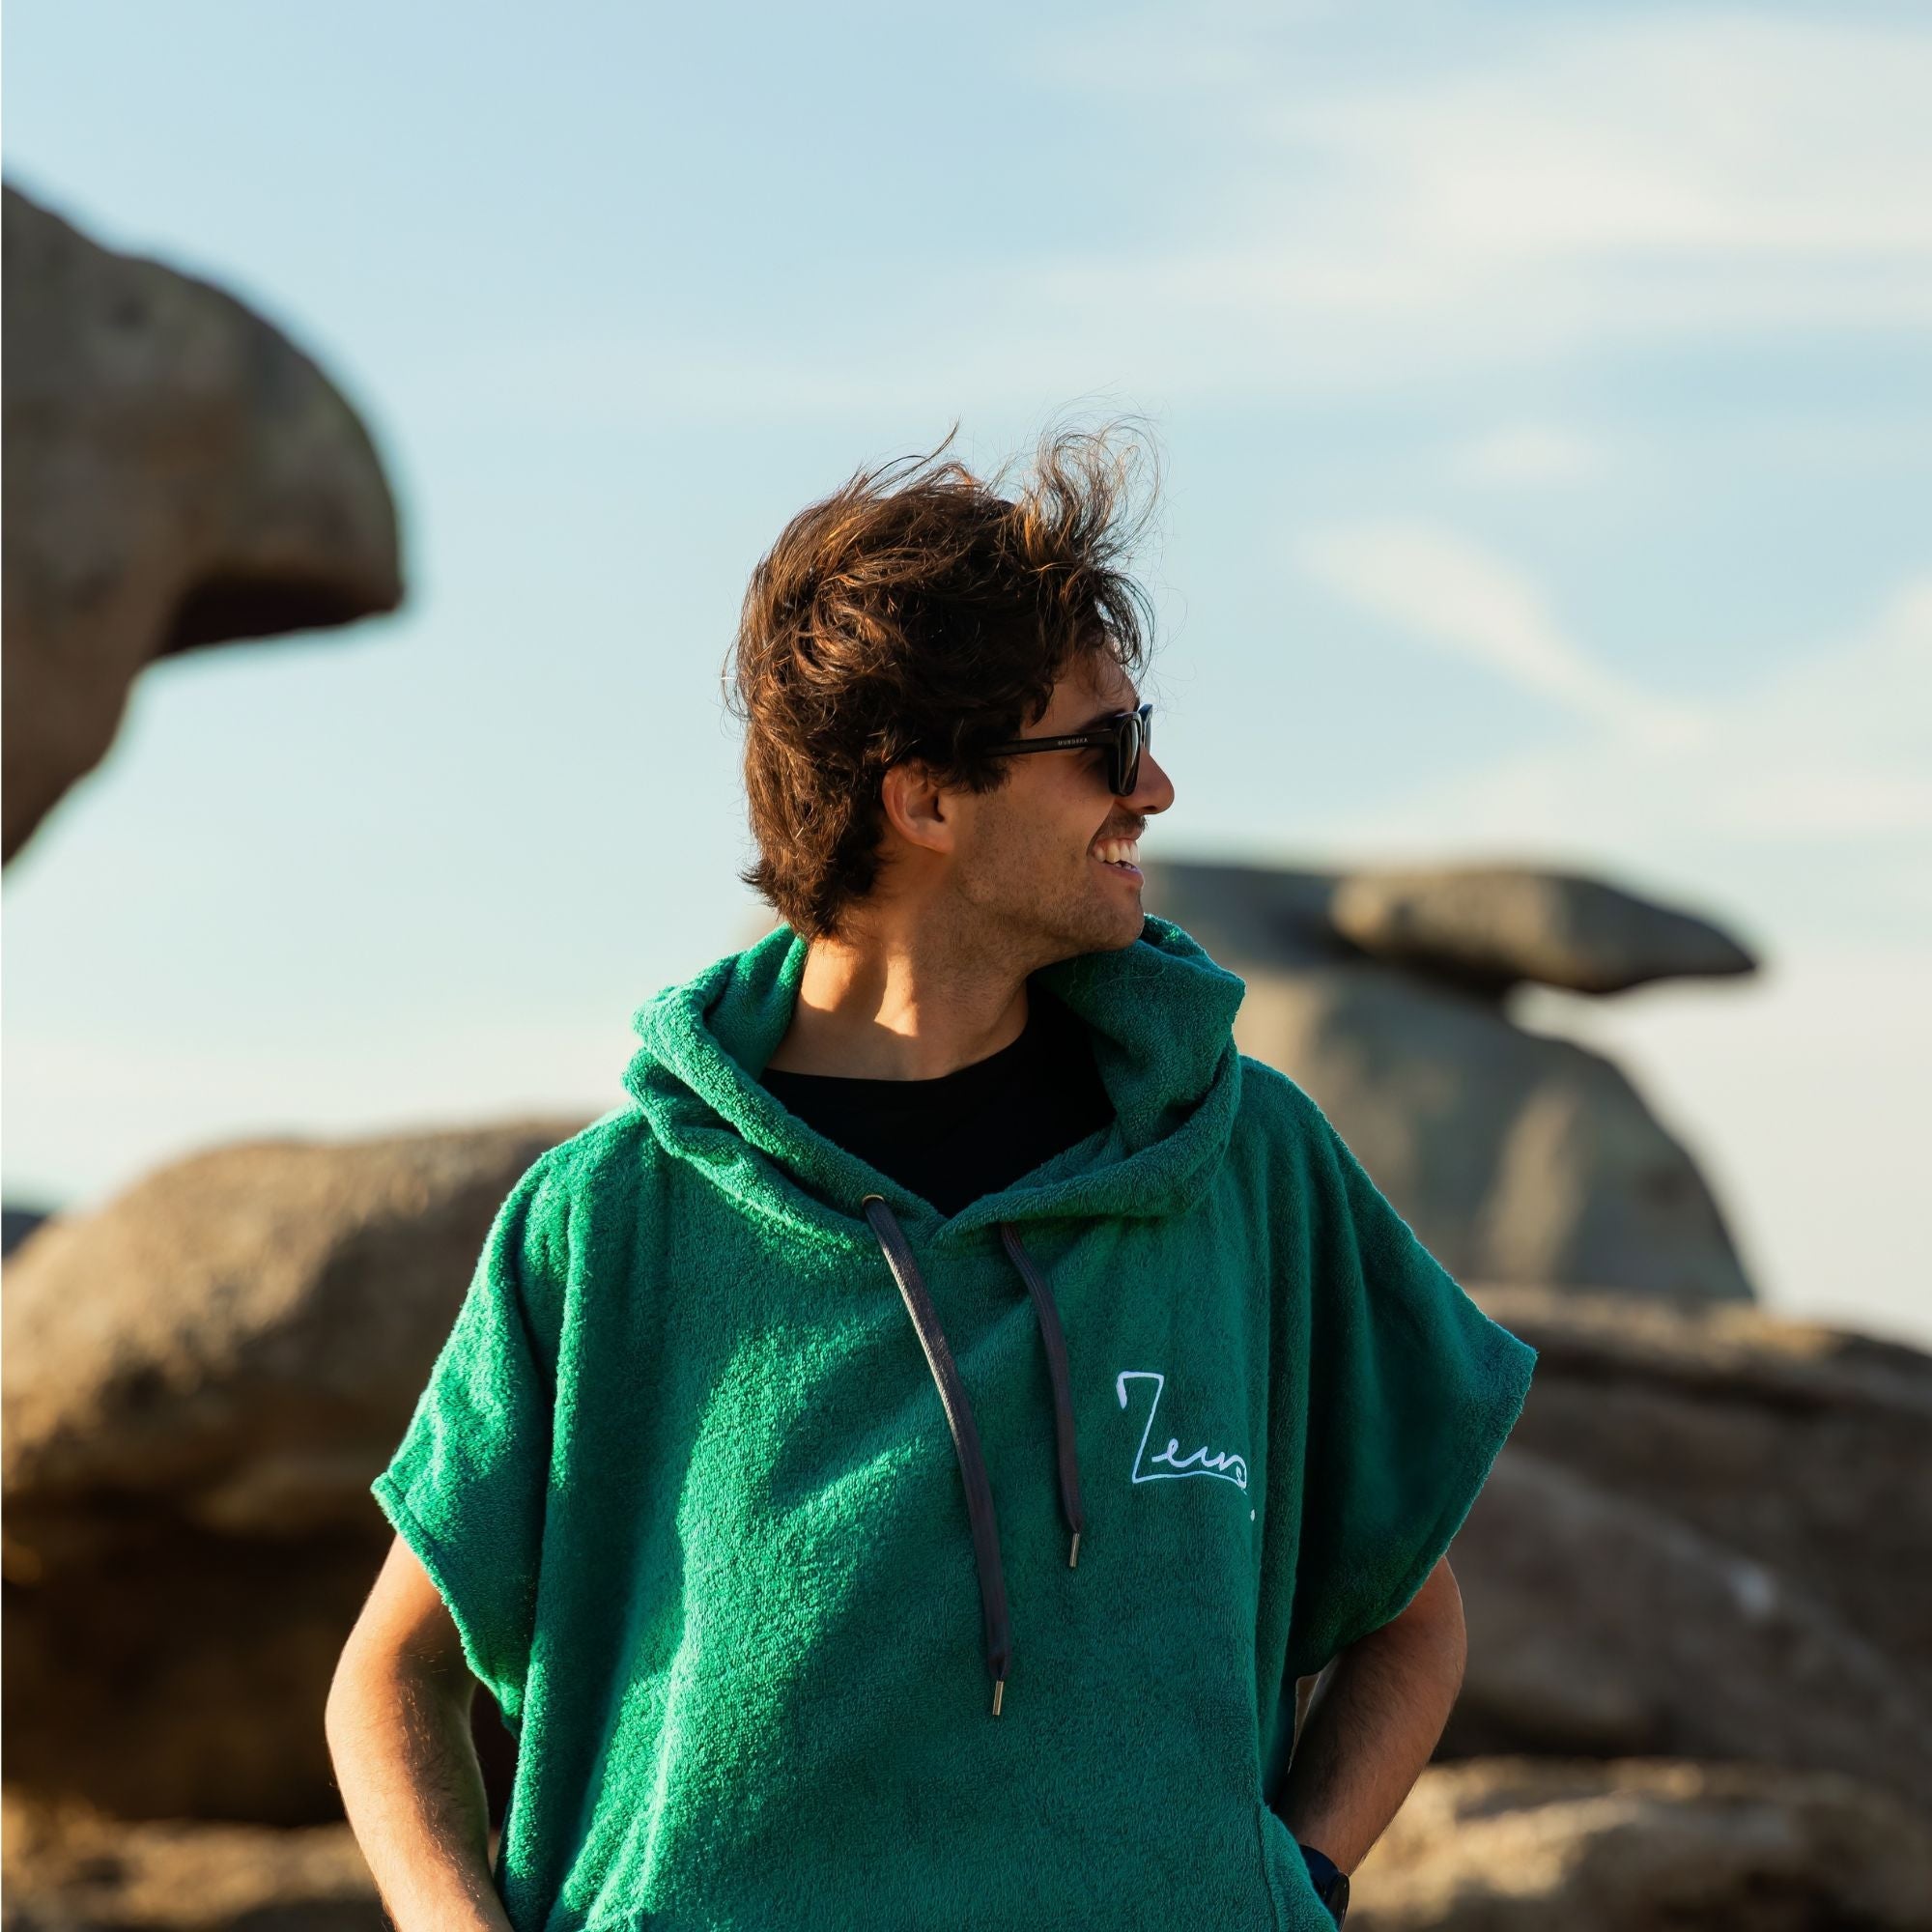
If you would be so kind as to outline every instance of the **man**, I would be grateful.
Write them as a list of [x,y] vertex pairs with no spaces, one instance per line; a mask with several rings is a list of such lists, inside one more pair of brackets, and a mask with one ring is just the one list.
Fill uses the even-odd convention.
[[[1140,595],[1123,572],[1131,466],[1107,437],[1057,437],[1009,499],[952,462],[863,473],[793,521],[753,578],[733,656],[759,889],[781,917],[770,935],[640,1009],[626,1104],[540,1158],[506,1199],[407,1435],[374,1489],[398,1536],[340,1664],[327,1719],[345,1805],[398,1926],[566,1932],[622,1926],[1327,1928],[1346,1909],[1347,1877],[1397,1809],[1435,1746],[1461,1682],[1464,1633],[1445,1552],[1521,1406],[1535,1352],[1484,1316],[1388,1206],[1308,1095],[1233,1046],[1241,983],[1143,905],[1138,835],[1175,801],[1134,679],[1146,657]],[[467,1711],[480,1680],[517,1739],[516,1772],[495,1870]],[[1321,1676],[1297,1734],[1296,1683]]]

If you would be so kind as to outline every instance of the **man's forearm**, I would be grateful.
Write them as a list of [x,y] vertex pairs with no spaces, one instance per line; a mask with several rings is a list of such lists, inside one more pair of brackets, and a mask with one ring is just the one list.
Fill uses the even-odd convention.
[[1394,1817],[1432,1755],[1461,1688],[1465,1653],[1459,1601],[1454,1614],[1408,1615],[1356,1642],[1337,1657],[1317,1684],[1275,1808],[1297,1840],[1323,1852],[1343,1870],[1351,1873]]
[[393,1923],[400,1932],[510,1932],[491,1869],[487,1797],[467,1713],[474,1684],[466,1674],[460,1686],[405,1664],[358,1664],[346,1658],[330,1692],[326,1721],[327,1739],[346,1813]]

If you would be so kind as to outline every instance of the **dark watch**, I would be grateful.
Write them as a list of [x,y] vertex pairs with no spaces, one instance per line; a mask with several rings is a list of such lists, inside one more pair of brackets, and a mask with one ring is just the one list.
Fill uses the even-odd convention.
[[1321,1852],[1306,1844],[1299,1844],[1316,1893],[1328,1908],[1338,1928],[1343,1926],[1348,1909],[1350,1885],[1349,1876]]

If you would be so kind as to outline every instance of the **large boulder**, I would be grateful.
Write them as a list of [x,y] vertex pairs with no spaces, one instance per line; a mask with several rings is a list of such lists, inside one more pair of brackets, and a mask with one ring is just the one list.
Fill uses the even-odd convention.
[[1391,1825],[1351,1875],[1350,1932],[1645,1932],[1695,1927],[1700,1932],[1920,1932],[1932,1921],[1932,1836],[1922,1813],[1852,1777],[1743,1765],[1643,1759],[1599,1763],[1497,1758],[1428,1767]]
[[[1248,983],[1235,1032],[1241,1049],[1288,1073],[1312,1094],[1423,1241],[1461,1279],[1602,1290],[1695,1301],[1749,1300],[1752,1292],[1713,1194],[1689,1153],[1658,1121],[1628,1077],[1602,1055],[1515,1024],[1503,996],[1514,980],[1537,974],[1626,983],[1665,970],[1738,971],[1744,954],[1717,934],[1697,939],[1688,916],[1657,909],[1650,926],[1634,902],[1591,882],[1555,880],[1539,895],[1536,876],[1493,870],[1444,874],[1432,886],[1413,875],[1298,871],[1205,865],[1151,865],[1147,907],[1178,922]],[[1542,897],[1573,910],[1539,932],[1522,909]],[[1389,956],[1375,956],[1359,940],[1377,936]],[[1337,925],[1337,904],[1357,938]],[[1448,911],[1468,893],[1466,913]]]
[[1457,1754],[1512,1750],[1604,1758],[1639,1755],[1751,1760],[1794,1770],[1828,1769],[1861,1777],[1932,1813],[1932,1701],[1921,1679],[1810,1593],[1804,1577],[1782,1574],[1674,1518],[1513,1446],[1505,1450],[1455,1544],[1453,1560],[1470,1636],[1464,1679],[1444,1749]]
[[1484,1311],[1540,1350],[1536,1380],[1509,1442],[1457,1539],[1453,1558],[1469,1626],[1469,1665],[1444,1746],[1454,1755],[1505,1751],[1734,1758],[1848,1772],[1932,1808],[1932,1357],[1918,1350],[1736,1304],[1686,1309],[1621,1296],[1473,1286]]
[[1932,1695],[1932,1354],[1911,1346],[1739,1304],[1686,1309],[1625,1297],[1479,1285],[1470,1289],[1487,1313],[1540,1350],[1534,1385],[1508,1449],[1577,1473],[1603,1491],[1662,1515],[1735,1555],[1740,1578],[1760,1570],[1824,1608],[1927,1697]]
[[0,1465],[12,1542],[40,1546],[50,1564],[95,1514],[118,1523],[137,1506],[217,1534],[292,1538],[364,1520],[367,1482],[394,1443],[471,1272],[492,1216],[522,1171],[582,1122],[536,1122],[340,1143],[293,1139],[231,1144],[158,1167],[94,1211],[50,1220],[11,1263],[5,1298]]
[[8,1779],[133,1817],[192,1816],[295,1824],[328,1818],[336,1806],[321,1721],[329,1676],[390,1535],[367,1486],[394,1450],[473,1271],[493,1214],[530,1162],[583,1123],[572,1120],[335,1144],[289,1140],[221,1148],[164,1166],[94,1212],[57,1216],[8,1264],[0,1381],[4,1388]]
[[131,680],[152,660],[189,648],[336,626],[395,609],[403,596],[396,509],[370,436],[342,393],[279,330],[221,290],[155,262],[110,252],[10,186],[4,192],[4,857],[11,858],[71,783],[99,761],[116,733]]

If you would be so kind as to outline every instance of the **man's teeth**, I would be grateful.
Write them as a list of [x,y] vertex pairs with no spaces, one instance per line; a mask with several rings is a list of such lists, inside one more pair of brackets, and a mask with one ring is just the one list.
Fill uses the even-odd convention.
[[1112,839],[1099,842],[1094,848],[1095,855],[1104,862],[1139,866],[1140,860],[1138,841],[1133,839]]

